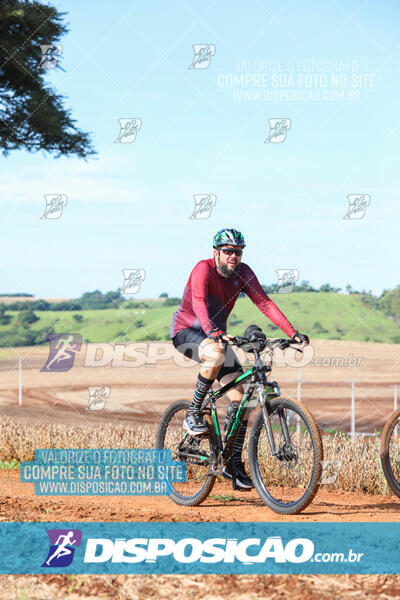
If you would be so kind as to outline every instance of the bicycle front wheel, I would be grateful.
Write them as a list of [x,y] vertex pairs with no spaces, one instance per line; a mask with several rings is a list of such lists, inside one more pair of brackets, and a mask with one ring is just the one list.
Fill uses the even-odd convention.
[[320,433],[314,418],[305,406],[292,399],[277,398],[271,401],[268,408],[272,434],[277,452],[276,456],[272,455],[271,448],[268,438],[262,411],[257,416],[251,432],[249,444],[249,463],[252,479],[258,493],[265,504],[274,511],[280,514],[297,514],[306,508],[313,499],[319,487],[322,470],[323,450]]
[[381,440],[380,456],[382,466],[387,482],[394,494],[400,498],[400,408],[391,415],[386,423],[382,433]]
[[172,459],[176,461],[184,461],[186,465],[186,481],[169,483],[170,487],[170,498],[178,504],[186,506],[196,506],[205,500],[212,490],[216,477],[210,472],[210,463],[212,452],[212,435],[191,436],[183,427],[183,422],[190,403],[183,400],[174,403],[164,412],[159,426],[156,439],[156,449],[168,449],[172,451]]

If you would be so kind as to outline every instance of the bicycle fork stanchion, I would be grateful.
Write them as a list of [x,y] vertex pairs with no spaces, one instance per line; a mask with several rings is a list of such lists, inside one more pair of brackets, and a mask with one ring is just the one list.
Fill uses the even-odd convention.
[[261,383],[257,382],[257,389],[259,394],[261,410],[262,410],[264,423],[266,429],[268,441],[271,449],[271,454],[275,457],[277,454],[274,437],[272,431],[269,415],[266,406],[264,394],[263,387]]

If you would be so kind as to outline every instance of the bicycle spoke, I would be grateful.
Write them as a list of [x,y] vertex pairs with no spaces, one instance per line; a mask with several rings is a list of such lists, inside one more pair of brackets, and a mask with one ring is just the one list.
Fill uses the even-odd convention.
[[185,462],[186,466],[186,481],[171,483],[171,497],[176,503],[194,505],[206,497],[211,489],[215,479],[210,473],[209,458],[211,454],[210,440],[209,436],[191,436],[183,427],[183,423],[188,406],[184,403],[177,403],[170,414],[166,416],[166,420],[157,442],[163,447],[172,451],[173,460]]
[[261,425],[257,445],[257,462],[258,470],[264,492],[272,501],[284,507],[300,501],[311,484],[314,471],[314,453],[312,435],[307,423],[301,415],[288,408],[275,408],[270,415],[270,422],[277,452],[277,456],[272,456],[265,426]]

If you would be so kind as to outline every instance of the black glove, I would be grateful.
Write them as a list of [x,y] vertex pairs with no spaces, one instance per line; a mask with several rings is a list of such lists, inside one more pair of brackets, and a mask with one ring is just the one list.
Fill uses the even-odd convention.
[[306,334],[302,334],[296,331],[293,335],[292,338],[293,341],[298,341],[294,339],[296,338],[300,339],[300,342],[305,342],[307,346],[309,343],[309,338]]
[[207,336],[209,338],[215,341],[221,340],[226,333],[226,332],[217,328],[215,328],[208,331]]

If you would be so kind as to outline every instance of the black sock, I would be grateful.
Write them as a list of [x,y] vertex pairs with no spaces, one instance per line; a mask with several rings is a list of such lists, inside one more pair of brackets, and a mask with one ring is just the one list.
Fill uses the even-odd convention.
[[247,428],[248,422],[244,420],[241,426],[235,441],[232,452],[232,460],[235,462],[240,462]]
[[189,412],[197,412],[199,411],[208,391],[212,385],[214,380],[208,379],[199,374],[197,380],[193,398],[192,403],[189,409]]

